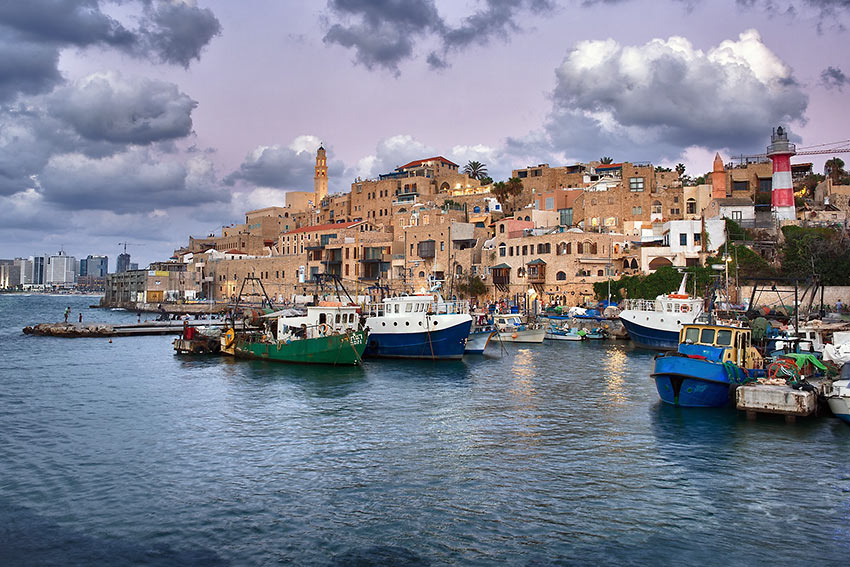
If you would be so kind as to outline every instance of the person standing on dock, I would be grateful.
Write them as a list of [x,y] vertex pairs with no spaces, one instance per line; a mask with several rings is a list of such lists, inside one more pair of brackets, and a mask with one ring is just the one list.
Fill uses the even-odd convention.
[[82,323],[82,313],[79,313],[79,323]]
[[64,322],[67,323],[68,323],[68,318],[70,314],[71,311],[70,306],[66,306],[66,308],[64,312]]

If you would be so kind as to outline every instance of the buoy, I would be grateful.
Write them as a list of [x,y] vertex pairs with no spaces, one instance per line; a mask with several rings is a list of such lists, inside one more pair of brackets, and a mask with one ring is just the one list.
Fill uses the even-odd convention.
[[513,336],[511,337],[515,339],[519,336],[518,335],[517,333],[514,333],[510,336]]
[[110,345],[112,343],[112,339],[109,339],[108,343],[109,341]]

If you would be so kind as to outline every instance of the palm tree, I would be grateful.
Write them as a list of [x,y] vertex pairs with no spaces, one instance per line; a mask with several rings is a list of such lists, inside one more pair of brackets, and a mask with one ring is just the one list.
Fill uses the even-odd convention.
[[480,180],[488,174],[487,170],[486,165],[478,161],[469,161],[462,172],[472,178]]
[[845,174],[844,167],[845,163],[842,159],[835,157],[826,161],[824,167],[824,173],[832,180],[833,184],[839,184],[841,179]]
[[675,168],[676,171],[679,177],[681,178],[684,174],[686,170],[686,166],[682,163],[678,163]]
[[603,156],[605,157],[600,158],[600,164],[609,164],[613,163],[613,158],[612,158],[608,156]]

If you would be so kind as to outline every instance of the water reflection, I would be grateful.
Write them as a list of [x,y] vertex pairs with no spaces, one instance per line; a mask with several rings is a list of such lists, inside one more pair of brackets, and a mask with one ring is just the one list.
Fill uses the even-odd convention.
[[606,397],[612,402],[618,406],[623,406],[627,402],[626,383],[626,371],[627,357],[624,350],[613,348],[607,351],[604,367],[605,371]]

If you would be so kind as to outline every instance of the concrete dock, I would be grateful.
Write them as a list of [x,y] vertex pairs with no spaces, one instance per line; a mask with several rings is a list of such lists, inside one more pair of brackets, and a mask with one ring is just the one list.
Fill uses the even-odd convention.
[[[24,328],[22,333],[30,335],[72,338],[97,337],[118,337],[156,335],[181,334],[184,326],[184,320],[171,320],[167,321],[149,321],[131,324],[115,324],[93,323],[88,324],[68,323],[44,323]],[[193,327],[211,327],[222,328],[225,323],[224,319],[216,320],[187,320],[186,325]]]
[[748,419],[755,419],[759,413],[784,415],[787,422],[793,422],[798,417],[803,417],[811,415],[817,412],[824,393],[825,386],[832,382],[825,378],[809,380],[814,390],[795,389],[786,384],[753,383],[738,387],[735,393],[736,408],[746,412]]

